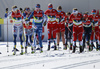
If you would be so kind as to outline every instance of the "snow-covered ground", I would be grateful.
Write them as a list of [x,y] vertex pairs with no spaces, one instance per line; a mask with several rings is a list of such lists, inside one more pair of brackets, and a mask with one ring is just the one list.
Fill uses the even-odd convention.
[[[100,69],[100,51],[93,50],[92,52],[85,52],[80,54],[78,53],[72,54],[71,51],[67,50],[62,50],[62,49],[55,51],[54,52],[52,48],[50,51],[47,51],[47,43],[43,42],[43,47],[44,45],[43,51],[45,52],[41,53],[39,51],[35,51],[37,52],[33,54],[30,54],[31,50],[31,47],[28,47],[28,52],[29,54],[20,55],[12,56],[13,42],[9,42],[9,50],[8,54],[7,51],[6,42],[0,42],[0,52],[2,52],[2,54],[0,54],[0,69]],[[20,45],[18,44],[20,44],[18,41],[17,47],[20,51]],[[60,42],[60,46],[62,46],[62,42]],[[17,52],[18,55],[21,52]],[[50,44],[53,45],[53,44],[54,43]],[[85,49],[86,51],[88,50],[86,49]],[[78,49],[77,50],[78,52]],[[9,55],[11,56],[8,56]]]

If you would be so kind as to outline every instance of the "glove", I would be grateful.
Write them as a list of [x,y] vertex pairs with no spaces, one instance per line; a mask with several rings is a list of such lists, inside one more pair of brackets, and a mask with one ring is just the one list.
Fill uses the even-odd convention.
[[29,21],[29,19],[25,19],[25,21]]
[[93,31],[95,28],[92,28]]
[[67,23],[65,21],[65,26],[67,26]]
[[33,27],[36,31],[37,27],[33,25],[32,25],[32,29]]

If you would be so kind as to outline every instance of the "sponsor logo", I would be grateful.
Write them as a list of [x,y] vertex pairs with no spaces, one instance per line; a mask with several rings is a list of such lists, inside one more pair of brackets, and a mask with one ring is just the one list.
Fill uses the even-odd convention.
[[10,23],[13,23],[13,20],[10,20]]

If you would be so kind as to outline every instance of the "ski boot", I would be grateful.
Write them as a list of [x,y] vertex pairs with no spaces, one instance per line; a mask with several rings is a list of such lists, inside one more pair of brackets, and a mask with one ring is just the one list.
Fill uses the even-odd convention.
[[100,50],[100,46],[97,46],[96,49],[97,51]]
[[14,55],[16,55],[16,48],[14,48],[13,56]]
[[89,51],[92,51],[92,45],[89,45],[88,48]]
[[34,53],[33,48],[32,46],[31,49],[32,50],[31,53],[33,54]]
[[21,53],[19,54],[23,55],[24,54],[23,51],[23,47],[21,47]]
[[28,46],[30,46],[31,45],[28,41]]
[[[85,42],[83,42],[83,49],[87,47],[85,46]],[[88,43],[88,42],[87,42]],[[88,45],[88,44],[87,44]]]
[[72,53],[75,53],[76,49],[76,46],[73,46],[73,50]]
[[96,49],[98,52],[99,49],[98,42],[96,42]]
[[47,51],[51,50],[50,49],[50,45],[48,45],[48,47]]
[[94,45],[94,44],[90,45],[89,45],[91,49],[92,52]]
[[57,48],[59,51],[59,44],[57,44]]
[[41,46],[40,51],[41,54],[43,51]]
[[27,52],[27,45],[25,48],[25,55]]
[[67,50],[67,46],[69,45],[63,45],[63,50]]
[[54,47],[54,50],[57,50],[56,44]]
[[32,47],[32,53],[31,51],[32,54],[36,52],[36,47],[34,47],[33,49]]
[[98,45],[98,49],[100,50],[100,45]]
[[83,47],[81,46],[79,48],[81,54],[83,51]]
[[70,50],[72,50],[72,44],[70,44]]
[[85,47],[83,44],[83,52],[85,48]]
[[92,51],[93,49],[93,44],[92,42],[90,46],[89,42],[87,42],[88,51]]

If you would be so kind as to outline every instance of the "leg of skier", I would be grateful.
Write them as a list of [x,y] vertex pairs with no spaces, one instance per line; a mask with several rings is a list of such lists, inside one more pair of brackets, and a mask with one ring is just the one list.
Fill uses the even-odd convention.
[[73,30],[72,32],[73,26],[71,26],[68,28],[72,31],[68,31],[69,33],[69,38],[70,46],[70,50],[72,50],[72,34]]
[[58,32],[56,33],[57,37],[57,45],[59,51],[59,47],[60,37],[60,33]]
[[13,31],[14,29],[13,34],[14,45],[13,49],[14,51],[13,55],[17,54],[16,53],[16,41],[18,29],[16,26],[13,26]]
[[42,28],[39,28],[38,34],[40,46],[40,53],[42,53],[43,52],[42,47],[43,49],[42,42]]
[[77,35],[77,30],[74,26],[73,29],[73,49],[72,53],[75,53],[76,49],[76,45]]
[[83,39],[83,49],[87,46],[85,46],[86,34],[87,28],[85,27],[83,27],[84,32],[83,33],[83,37],[82,35]]
[[13,36],[14,44],[14,49],[13,47],[14,52],[13,55],[17,54],[16,53],[16,41],[17,35],[15,33]]
[[65,27],[65,46],[66,47],[62,48],[66,50],[68,45],[67,41],[68,43],[68,29],[69,28]]
[[57,28],[55,27],[53,27],[53,38],[54,46],[54,50],[57,50],[56,43],[56,32]]
[[33,41],[32,37],[33,39],[33,35],[30,35],[29,38],[32,46]]
[[82,33],[81,31],[78,35],[79,44],[80,48],[79,46],[80,52],[81,54],[83,51],[82,40],[83,31]]
[[85,44],[86,32],[84,31],[82,38],[83,36],[83,51],[85,47]]
[[25,29],[24,30],[25,42],[26,42],[25,45],[25,54],[27,50],[26,49],[28,45],[28,31],[29,30]]
[[[28,32],[29,38],[28,39],[29,39],[31,47],[32,47],[33,39],[32,40],[33,36],[33,28],[31,29],[29,29],[29,34]],[[25,47],[25,53],[27,53],[27,47],[29,46]],[[27,39],[27,44],[28,46],[28,41]]]
[[[86,38],[86,42],[89,47],[90,47],[90,38],[92,30],[92,27],[88,27],[90,28],[87,28],[87,32],[85,33],[87,33]],[[91,50],[93,50],[93,47],[91,45]]]
[[25,38],[26,43],[25,48],[25,53],[27,53],[27,49],[28,43],[28,35],[26,35],[26,40]]
[[48,41],[47,39],[48,45],[48,50],[47,48],[48,52],[50,49],[50,47],[52,35],[53,30],[51,29],[53,29],[52,26],[51,22],[48,22],[47,26],[48,32]]
[[47,40],[48,44],[48,50],[47,48],[48,52],[50,49],[51,37],[51,33],[52,33],[50,28],[48,28],[48,42]]
[[[60,28],[61,34],[61,36],[63,44],[63,49],[65,46],[66,51],[67,50],[67,46],[65,44],[65,40],[64,36],[65,32],[65,22],[61,22],[60,25],[61,30]],[[62,25],[62,23],[63,23],[63,24]],[[68,34],[68,33],[67,32],[67,34]]]
[[86,38],[86,42],[88,47],[90,47],[89,41],[90,37],[89,31],[88,33],[87,31]]
[[57,25],[57,29],[56,33],[57,39],[57,47],[59,51],[59,47],[60,37],[60,27],[58,22]]
[[95,28],[95,34],[96,46],[97,51],[99,49],[98,45],[99,45],[98,41],[99,31],[98,29],[100,28],[96,27]]
[[[91,45],[91,47],[94,47],[93,40],[94,39],[94,31],[92,30],[91,37],[90,37],[90,45]],[[89,47],[90,48],[90,47]],[[89,50],[90,50],[90,49]]]
[[23,47],[24,49],[23,44],[23,26],[22,24],[19,28],[19,35],[20,39],[21,51],[21,55],[23,55]]
[[100,27],[99,29],[99,51],[100,49]]
[[99,40],[98,44],[99,42],[99,51],[100,49],[100,25],[99,27],[99,31],[98,36]]
[[32,47],[33,39],[34,30],[33,27],[30,31],[30,38],[29,36],[31,44]]
[[37,30],[34,30],[34,39],[33,44],[31,50],[32,48],[32,52],[30,53],[35,53],[36,51],[36,36]]
[[65,38],[64,37],[65,31],[62,31],[61,34],[63,45],[64,48],[65,46],[67,50],[67,46],[65,44]]

